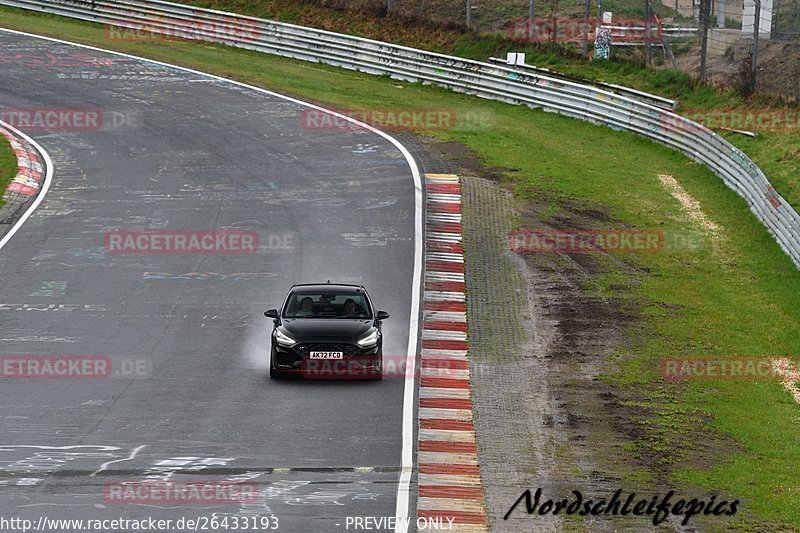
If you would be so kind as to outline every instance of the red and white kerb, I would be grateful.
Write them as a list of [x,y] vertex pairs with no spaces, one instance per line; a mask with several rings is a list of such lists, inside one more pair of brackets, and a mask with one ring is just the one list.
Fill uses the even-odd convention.
[[18,170],[17,174],[8,187],[4,194],[4,199],[8,199],[11,192],[31,196],[37,194],[40,188],[43,177],[43,166],[40,157],[34,148],[25,140],[17,137],[12,133],[0,127],[0,134],[8,139],[16,155],[18,164]]
[[461,188],[458,176],[447,174],[426,174],[427,205],[426,214],[426,256],[419,400],[418,493],[417,513],[419,518],[441,518],[445,524],[451,518],[454,531],[488,531],[472,412],[466,324],[465,271],[462,240],[461,209]]

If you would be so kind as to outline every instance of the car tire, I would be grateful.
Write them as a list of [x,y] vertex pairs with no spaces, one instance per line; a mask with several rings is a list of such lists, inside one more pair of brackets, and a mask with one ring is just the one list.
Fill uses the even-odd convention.
[[271,353],[270,359],[269,374],[271,379],[281,379],[284,377],[283,373],[279,372],[274,366],[273,361],[273,357]]
[[374,373],[371,379],[375,381],[378,381],[382,380],[383,375],[382,362],[382,354],[381,357],[381,364],[377,371]]

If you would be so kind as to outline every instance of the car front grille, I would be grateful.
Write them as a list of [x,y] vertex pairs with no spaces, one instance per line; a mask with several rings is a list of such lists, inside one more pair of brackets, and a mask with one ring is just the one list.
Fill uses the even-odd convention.
[[350,356],[359,354],[361,350],[359,347],[353,344],[341,343],[308,343],[304,344],[295,345],[294,349],[300,356],[307,357],[311,351],[327,351],[342,352],[344,356]]

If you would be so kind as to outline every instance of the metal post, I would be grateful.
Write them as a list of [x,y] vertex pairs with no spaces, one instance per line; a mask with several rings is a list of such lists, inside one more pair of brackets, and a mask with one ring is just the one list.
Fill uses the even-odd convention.
[[597,26],[596,30],[598,33],[602,24],[603,9],[602,8],[602,0],[597,0],[597,21],[596,26]]
[[469,29],[470,28],[472,23],[471,8],[471,4],[472,4],[471,0],[466,0],[466,25]]
[[645,0],[645,62],[647,66],[651,65],[652,56],[651,43],[651,17],[652,19],[650,0]]
[[528,40],[531,41],[533,40],[534,32],[534,0],[529,0],[528,11]]
[[750,94],[754,94],[756,90],[757,64],[758,52],[759,30],[759,25],[761,10],[761,0],[755,0],[754,29],[754,33],[752,53],[751,71],[750,78]]
[[585,59],[588,55],[588,28],[590,17],[590,0],[585,0],[584,22],[584,26],[582,30],[582,54]]
[[700,75],[700,83],[706,83],[707,79],[706,67],[707,59],[708,30],[710,14],[709,15],[710,1],[712,0],[701,0],[701,15],[702,31],[701,52]]

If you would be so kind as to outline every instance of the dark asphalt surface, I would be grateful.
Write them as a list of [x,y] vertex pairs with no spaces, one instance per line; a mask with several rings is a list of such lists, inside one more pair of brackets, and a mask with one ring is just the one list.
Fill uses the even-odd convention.
[[[381,382],[276,382],[266,376],[269,322],[262,311],[279,305],[292,283],[326,280],[364,283],[378,307],[393,314],[385,324],[384,353],[401,356],[407,351],[414,254],[414,184],[408,162],[393,144],[373,132],[310,131],[301,127],[302,105],[187,72],[0,31],[0,108],[5,111],[41,109],[101,111],[104,127],[85,131],[43,131],[20,126],[51,155],[55,169],[51,189],[40,207],[0,252],[0,356],[91,355],[111,358],[112,375],[98,379],[0,379],[0,516],[32,518],[176,518],[218,515],[278,516],[281,531],[344,531],[346,516],[394,516],[401,454],[404,379],[385,379]],[[103,487],[107,482],[144,479],[251,480],[262,488],[258,501],[223,505],[120,505],[104,500]],[[255,230],[260,238],[259,253],[234,255],[110,254],[104,250],[104,233],[115,230],[213,230]]]

